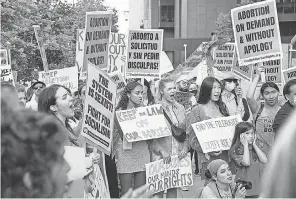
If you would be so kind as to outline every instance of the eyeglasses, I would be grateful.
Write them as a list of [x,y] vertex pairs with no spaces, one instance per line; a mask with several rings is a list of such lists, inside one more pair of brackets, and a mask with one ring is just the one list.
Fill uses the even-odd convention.
[[236,79],[225,79],[225,81],[231,83],[232,82],[237,83],[239,81]]
[[32,88],[35,90],[39,89],[43,89],[45,87],[43,86],[40,86]]

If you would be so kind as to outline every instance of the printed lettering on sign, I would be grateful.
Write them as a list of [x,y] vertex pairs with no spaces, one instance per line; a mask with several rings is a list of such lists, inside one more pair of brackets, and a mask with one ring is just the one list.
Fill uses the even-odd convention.
[[218,70],[224,72],[231,72],[233,69],[235,54],[235,45],[232,43],[227,43],[229,44],[219,45],[214,51],[214,62],[215,60],[214,67]]
[[236,55],[235,62],[235,63],[233,67],[233,72],[237,75],[243,79],[248,80],[246,81],[251,81],[252,73],[253,66],[251,65],[239,65],[239,63]]
[[296,79],[296,66],[292,68],[290,68],[288,69],[283,71],[283,74],[285,82],[286,84],[289,80]]
[[231,146],[232,141],[234,134],[235,125],[242,121],[240,115],[236,115],[234,116],[225,117],[214,119],[212,119],[192,124],[193,129],[198,139],[202,149],[204,153],[207,153],[215,151],[225,150],[229,150]]
[[[265,70],[265,80],[271,82],[277,83],[278,84],[282,83],[282,70],[281,72],[282,66],[282,62],[279,58],[278,60],[272,60],[263,62],[263,66]],[[253,68],[252,79],[254,79],[256,73],[256,69],[257,65],[256,64]],[[260,81],[261,83],[261,80]]]
[[85,30],[83,29],[77,29],[76,44],[76,60],[75,64],[78,69],[79,73],[81,71],[83,64],[84,48],[85,34]]
[[276,4],[274,0],[268,0],[243,6],[232,9],[231,12],[232,22],[236,46],[237,50],[239,65],[248,65],[270,60],[281,59],[282,57],[281,38],[280,36],[278,20]]
[[116,115],[119,123],[124,135],[128,142],[134,142],[144,140],[148,140],[163,137],[170,136],[171,132],[166,123],[161,105],[157,104],[157,105],[142,107],[136,109],[128,110],[116,111]]
[[12,72],[11,67],[10,65],[5,65],[7,66],[2,66],[0,67],[1,73],[1,81],[4,81],[12,83],[14,86],[15,84]]
[[186,157],[180,160],[177,156],[173,156],[172,155],[170,164],[165,164],[163,160],[163,159],[153,162],[146,164],[146,182],[149,186],[149,190],[155,190],[155,193],[157,193],[168,189],[186,186],[192,186],[193,184],[193,179],[191,161],[190,155],[187,155]]

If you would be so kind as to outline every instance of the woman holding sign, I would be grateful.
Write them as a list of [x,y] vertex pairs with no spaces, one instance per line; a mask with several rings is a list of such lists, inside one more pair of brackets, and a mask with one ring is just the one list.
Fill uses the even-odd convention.
[[[172,136],[165,137],[156,139],[153,140],[151,145],[152,153],[152,161],[156,161],[160,159],[163,159],[165,163],[169,164],[171,160],[171,156],[178,155],[180,159],[185,158],[189,150],[188,144],[188,138],[186,134],[186,117],[185,108],[180,104],[175,101],[176,84],[175,84],[174,80],[170,79],[161,79],[159,83],[159,99],[162,106],[164,115],[168,126],[171,127],[172,132]],[[167,198],[177,198],[177,188],[167,189]],[[160,192],[159,195],[161,198],[164,192]]]
[[198,152],[199,162],[201,170],[201,178],[206,180],[205,171],[209,162],[215,159],[222,159],[228,162],[228,155],[227,151],[223,151],[213,152],[206,154],[203,153],[202,149],[193,129],[191,125],[198,122],[210,119],[224,117],[229,116],[229,114],[226,105],[222,101],[221,95],[223,86],[218,79],[212,77],[208,77],[203,80],[200,88],[200,92],[198,101],[198,105],[193,108],[189,116],[186,130],[190,137],[189,139],[191,147]]
[[[121,195],[125,194],[131,187],[137,188],[145,184],[146,182],[145,164],[150,163],[150,154],[148,149],[148,145],[147,141],[141,141],[130,143],[128,143],[126,139],[123,135],[122,129],[119,125],[117,118],[115,116],[114,135],[113,142],[114,142],[113,146],[115,155],[118,160],[117,165],[117,171],[119,175],[120,182],[121,188]],[[128,83],[122,92],[121,97],[116,110],[127,110],[140,107],[143,101],[143,87],[139,82],[133,81]]]
[[271,82],[266,82],[261,86],[260,93],[264,100],[263,104],[255,100],[254,96],[257,85],[260,79],[260,73],[265,71],[263,67],[258,67],[252,84],[247,94],[247,100],[249,104],[251,110],[253,114],[254,122],[255,129],[258,136],[258,146],[264,151],[267,156],[269,152],[274,143],[275,132],[272,127],[275,117],[277,113],[281,107],[278,103],[279,89],[275,83]]

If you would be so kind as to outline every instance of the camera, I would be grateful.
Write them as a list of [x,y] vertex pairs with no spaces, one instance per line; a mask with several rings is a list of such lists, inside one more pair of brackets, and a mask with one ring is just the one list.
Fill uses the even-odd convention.
[[238,179],[236,182],[236,190],[237,188],[240,184],[242,185],[241,188],[243,187],[247,190],[253,189],[252,188],[252,183],[248,181],[240,180]]

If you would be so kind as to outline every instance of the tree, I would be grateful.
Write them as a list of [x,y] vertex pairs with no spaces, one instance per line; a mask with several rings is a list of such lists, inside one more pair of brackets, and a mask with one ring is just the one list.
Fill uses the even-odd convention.
[[[36,70],[43,70],[43,67],[40,53],[32,25],[40,25],[42,38],[44,42],[44,46],[50,70],[53,69],[68,67],[75,65],[76,30],[85,28],[85,13],[88,11],[107,10],[109,8],[103,5],[103,0],[81,0],[73,6],[70,4],[60,2],[53,4],[49,1],[41,1],[39,0],[34,2],[30,0],[1,0],[1,48],[7,47],[7,43],[10,43],[12,65],[12,69],[18,71],[18,75],[19,79],[31,80],[36,72]],[[113,33],[118,31],[116,23],[118,22],[118,18],[117,11],[113,8],[112,29]]]
[[[225,14],[221,12],[216,22],[215,32],[217,33],[218,37],[225,37],[230,38],[233,42],[234,40],[234,36],[231,17],[231,13],[229,10],[229,12]],[[236,6],[239,7],[245,5],[252,4],[253,2],[253,0],[242,0],[242,2]]]

